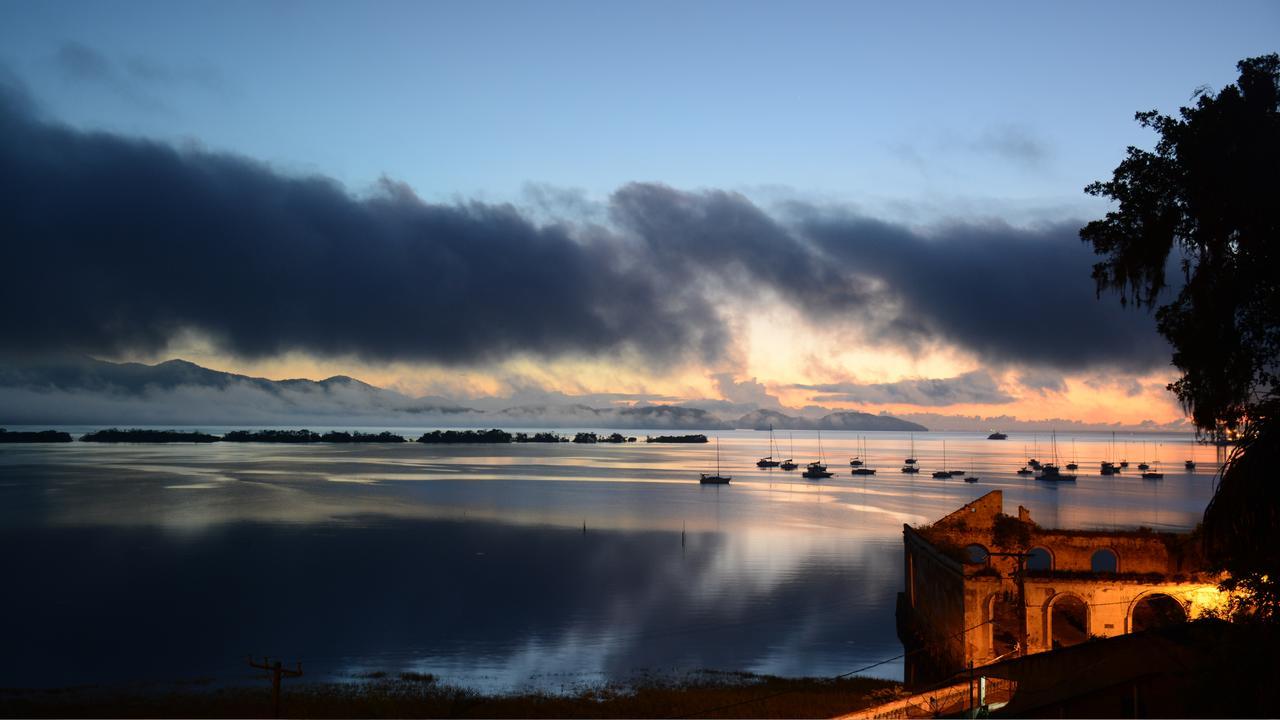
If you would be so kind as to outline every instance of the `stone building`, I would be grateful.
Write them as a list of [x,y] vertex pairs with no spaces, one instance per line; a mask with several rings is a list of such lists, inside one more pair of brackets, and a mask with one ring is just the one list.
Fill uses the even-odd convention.
[[1188,534],[1159,533],[1143,528],[1126,531],[1086,531],[1042,528],[1033,522],[1027,509],[1019,506],[1016,518],[1004,514],[1002,491],[992,491],[927,527],[904,526],[905,590],[899,595],[898,632],[909,652],[905,679],[909,685],[938,679],[998,660],[1082,643],[1092,637],[1108,637],[1181,622],[1223,608],[1226,597],[1217,589],[1220,576],[1205,571],[1197,540]]

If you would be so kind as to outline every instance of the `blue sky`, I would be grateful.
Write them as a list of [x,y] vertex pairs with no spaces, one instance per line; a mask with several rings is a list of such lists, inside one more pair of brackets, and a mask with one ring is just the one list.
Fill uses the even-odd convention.
[[1198,86],[1232,82],[1237,59],[1274,50],[1280,34],[1280,3],[611,3],[587,2],[242,3],[12,2],[0,6],[0,60],[26,82],[50,117],[77,126],[198,144],[258,158],[287,173],[322,173],[360,193],[383,174],[407,182],[425,199],[521,200],[527,183],[574,189],[598,200],[629,180],[658,181],[682,188],[734,188],[763,201],[794,196],[859,205],[870,213],[923,221],[944,216],[1002,216],[1012,221],[1079,216],[1101,207],[1079,189],[1113,168],[1127,144],[1151,142],[1132,120],[1134,110],[1152,107],[1173,111]]
[[[1079,226],[1107,209],[1081,188],[1110,174],[1130,144],[1150,146],[1154,135],[1133,122],[1137,110],[1177,111],[1200,86],[1214,91],[1235,80],[1237,60],[1280,50],[1280,2],[1225,3],[365,2],[11,2],[0,4],[0,129],[0,227],[16,271],[0,288],[4,305],[20,306],[39,296],[57,324],[0,323],[0,346],[146,362],[182,357],[213,368],[277,378],[351,375],[414,395],[477,397],[549,392],[578,397],[658,397],[795,408],[830,402],[849,409],[1167,423],[1184,415],[1164,386],[1175,377],[1151,316],[1097,294]],[[10,100],[15,77],[35,99],[38,115]],[[333,178],[341,185],[298,181],[309,174]]]

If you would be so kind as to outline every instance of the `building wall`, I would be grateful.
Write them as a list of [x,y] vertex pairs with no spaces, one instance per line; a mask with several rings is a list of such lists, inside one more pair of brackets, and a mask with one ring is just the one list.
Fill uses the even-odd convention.
[[906,567],[905,603],[902,609],[906,616],[899,616],[899,629],[908,650],[926,648],[929,656],[926,666],[948,667],[965,663],[966,653],[963,637],[966,617],[966,605],[964,599],[964,572],[962,564],[944,555],[909,527],[904,525],[904,539]]
[[[993,598],[1008,597],[1017,611],[1019,558],[996,556],[981,562],[958,562],[966,545],[980,545],[989,552],[1024,553],[1038,546],[1049,550],[1053,561],[1052,572],[1022,574],[1023,616],[1028,654],[1052,649],[1052,623],[1056,605],[1068,597],[1078,597],[1086,606],[1086,631],[1089,636],[1109,637],[1133,631],[1133,610],[1144,597],[1164,593],[1178,602],[1188,620],[1224,606],[1226,597],[1217,588],[1217,578],[1202,574],[1179,549],[1180,538],[1166,534],[1130,531],[1108,532],[1041,529],[1032,522],[1026,508],[1019,508],[1019,523],[1003,515],[1002,494],[999,490],[986,494],[920,531],[905,526],[904,537],[908,584],[907,595],[919,638],[940,645],[936,658],[942,670],[950,673],[991,662],[998,656],[993,637]],[[1117,557],[1117,573],[1092,573],[1092,557],[1100,549],[1111,550]]]

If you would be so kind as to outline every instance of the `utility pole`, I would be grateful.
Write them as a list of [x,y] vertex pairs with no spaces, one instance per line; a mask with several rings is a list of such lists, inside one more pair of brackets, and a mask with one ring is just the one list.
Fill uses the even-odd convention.
[[264,657],[263,664],[257,664],[250,655],[248,660],[250,667],[271,671],[273,717],[280,718],[280,693],[282,677],[299,677],[303,675],[300,660],[296,665],[296,669],[283,668],[281,661],[277,660],[272,663],[268,657]]

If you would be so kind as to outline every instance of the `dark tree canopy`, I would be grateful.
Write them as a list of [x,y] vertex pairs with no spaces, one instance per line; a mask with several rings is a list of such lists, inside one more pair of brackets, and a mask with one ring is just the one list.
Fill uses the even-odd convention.
[[1208,556],[1231,575],[1224,587],[1244,592],[1243,610],[1256,619],[1280,621],[1280,485],[1273,476],[1280,458],[1280,392],[1280,77],[1280,56],[1273,54],[1240,61],[1238,82],[1216,93],[1199,91],[1194,106],[1181,108],[1177,118],[1153,111],[1137,113],[1137,120],[1160,135],[1153,152],[1130,147],[1110,181],[1093,183],[1085,192],[1115,200],[1117,208],[1081,229],[1081,235],[1104,259],[1093,267],[1098,290],[1117,290],[1122,301],[1153,308],[1166,284],[1165,269],[1173,252],[1180,259],[1184,283],[1174,300],[1156,309],[1157,328],[1174,346],[1173,363],[1183,375],[1170,385],[1200,430],[1219,440],[1225,436],[1239,439],[1203,520],[1203,540]]
[[1277,397],[1277,359],[1280,349],[1280,116],[1280,56],[1273,54],[1239,62],[1240,80],[1215,94],[1201,90],[1194,106],[1181,108],[1178,118],[1153,111],[1136,113],[1136,120],[1161,136],[1153,152],[1131,147],[1109,181],[1092,183],[1085,192],[1115,200],[1117,208],[1081,229],[1081,237],[1105,258],[1093,268],[1099,290],[1118,290],[1122,301],[1153,307],[1166,284],[1165,270],[1172,252],[1180,259],[1185,282],[1174,300],[1156,310],[1158,329],[1174,346],[1173,363],[1183,374],[1171,387],[1200,429],[1211,434],[1236,430],[1267,413]]

